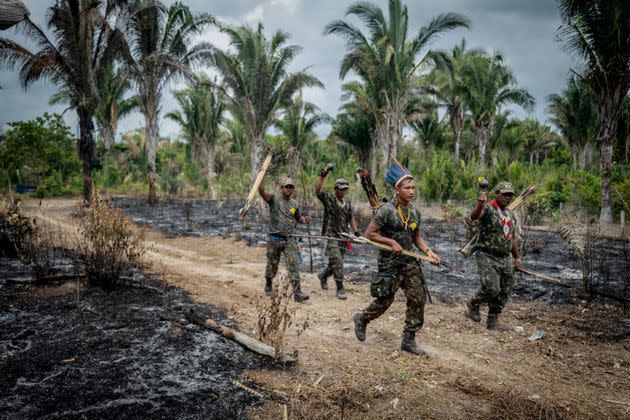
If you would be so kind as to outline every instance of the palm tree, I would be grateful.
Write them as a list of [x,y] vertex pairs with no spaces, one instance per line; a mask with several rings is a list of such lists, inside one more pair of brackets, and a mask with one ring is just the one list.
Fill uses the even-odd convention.
[[558,30],[557,34],[565,49],[576,56],[587,67],[579,76],[589,86],[597,112],[598,127],[597,140],[600,146],[602,181],[602,207],[599,221],[606,223],[612,222],[612,207],[611,188],[613,147],[618,130],[619,117],[623,102],[630,89],[630,23],[630,2],[623,0],[560,0],[560,8],[563,24]]
[[138,105],[145,118],[145,132],[147,139],[147,147],[149,186],[148,203],[158,202],[155,188],[156,172],[156,154],[159,136],[159,124],[163,94],[170,83],[179,78],[192,76],[191,67],[205,59],[210,51],[210,45],[204,42],[194,44],[193,40],[215,21],[213,17],[207,14],[193,14],[188,7],[178,1],[167,8],[157,0],[135,0],[126,27],[126,36],[128,47],[125,55],[127,71],[137,88]]
[[420,120],[412,123],[411,127],[415,135],[415,139],[422,147],[426,151],[425,159],[429,161],[432,148],[439,149],[443,147],[446,140],[444,134],[443,125],[439,119],[436,110],[433,111]]
[[24,5],[21,1],[17,0],[4,0],[0,5],[0,30],[4,30],[8,29],[28,17],[29,13],[28,9]]
[[214,171],[214,164],[217,148],[221,140],[220,129],[224,117],[225,105],[213,84],[208,83],[208,78],[203,75],[199,75],[195,84],[189,88],[175,92],[174,96],[181,109],[167,113],[166,117],[178,123],[182,129],[184,136],[191,146],[191,152],[193,160],[199,162],[201,151],[205,152],[208,184],[211,195],[215,195],[213,179]]
[[428,92],[434,95],[439,102],[440,106],[444,107],[449,117],[449,122],[454,134],[454,157],[459,160],[461,141],[461,137],[465,116],[465,106],[459,94],[459,87],[461,83],[461,70],[467,58],[472,55],[481,53],[481,51],[476,49],[467,51],[465,39],[462,39],[461,43],[452,49],[446,65],[437,66],[432,72],[429,79],[434,87],[429,88]]
[[319,108],[313,104],[303,100],[301,91],[290,103],[285,106],[284,117],[276,122],[276,126],[289,142],[290,150],[292,157],[292,165],[295,172],[299,171],[301,151],[305,150],[307,144],[315,139],[314,129],[321,124],[330,122],[331,118],[327,114],[320,112]]
[[342,81],[352,70],[358,75],[368,89],[376,95],[377,112],[374,117],[377,123],[375,133],[378,145],[381,150],[381,165],[383,169],[389,157],[396,157],[398,145],[402,136],[403,126],[424,114],[416,101],[417,71],[424,65],[447,62],[446,54],[440,51],[429,50],[424,53],[429,43],[442,33],[460,27],[469,27],[469,20],[458,14],[452,13],[442,14],[433,19],[428,25],[420,29],[414,37],[407,39],[408,29],[408,16],[407,7],[402,5],[400,0],[389,0],[387,20],[381,8],[369,2],[360,2],[352,4],[346,11],[346,16],[354,15],[367,26],[369,31],[367,35],[351,23],[341,20],[333,21],[325,27],[324,34],[338,34],[346,39],[347,52],[340,65],[340,77]]
[[530,165],[539,163],[540,154],[557,144],[558,136],[552,132],[549,126],[541,124],[538,120],[528,118],[523,123],[523,147],[528,156]]
[[511,103],[521,106],[529,111],[534,107],[534,99],[527,91],[516,86],[516,81],[512,73],[503,63],[501,55],[484,55],[474,54],[467,59],[461,70],[461,82],[458,91],[471,114],[470,119],[473,132],[478,148],[479,162],[481,166],[485,165],[486,147],[488,140],[492,135],[497,115],[503,105]]
[[215,50],[212,57],[212,63],[222,77],[225,87],[225,92],[229,108],[235,119],[239,120],[243,126],[250,149],[251,177],[255,179],[260,163],[267,130],[274,124],[283,105],[298,91],[304,87],[323,87],[322,83],[304,70],[289,74],[287,68],[291,61],[302,51],[298,45],[286,45],[290,35],[281,31],[276,31],[269,40],[265,37],[263,25],[259,23],[256,29],[246,26],[234,27],[230,26],[222,29],[230,37],[230,45],[235,51]]
[[26,88],[34,81],[44,79],[57,86],[68,94],[72,108],[76,109],[80,130],[78,149],[79,155],[82,160],[83,178],[83,192],[85,203],[90,200],[92,185],[92,165],[95,149],[93,117],[98,107],[100,98],[95,75],[104,67],[110,64],[121,49],[123,42],[122,33],[111,24],[125,6],[126,0],[107,0],[99,1],[77,0],[58,0],[48,11],[47,25],[53,35],[52,39],[26,16],[16,27],[27,35],[30,41],[38,48],[38,52],[32,52],[14,41],[0,37],[0,68],[19,68],[19,76],[22,85]]
[[550,120],[560,131],[565,137],[572,152],[574,167],[584,170],[587,164],[587,157],[591,154],[597,131],[597,118],[595,106],[592,101],[588,86],[573,76],[568,82],[567,88],[560,94],[552,94],[548,96],[548,110],[552,115]]
[[337,115],[333,123],[330,138],[350,147],[356,155],[359,161],[360,167],[367,168],[369,164],[372,149],[371,134],[374,124],[369,115],[363,112],[342,112]]
[[[97,88],[100,98],[99,103],[94,116],[96,122],[97,130],[99,134],[98,139],[102,141],[106,150],[110,150],[113,145],[118,126],[118,121],[137,109],[138,107],[137,96],[125,97],[132,86],[121,67],[114,68],[113,62],[101,68],[96,77]],[[71,98],[67,90],[57,92],[49,100],[49,105],[65,104],[71,106]]]

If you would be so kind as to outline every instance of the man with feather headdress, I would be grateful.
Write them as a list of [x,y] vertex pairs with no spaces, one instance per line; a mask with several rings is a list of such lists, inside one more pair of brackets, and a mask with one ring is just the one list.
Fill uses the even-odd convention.
[[440,259],[426,244],[420,233],[421,216],[419,210],[412,204],[416,191],[415,181],[409,172],[395,159],[388,169],[385,181],[394,189],[395,197],[393,201],[386,202],[377,209],[364,235],[368,239],[390,246],[394,252],[381,250],[378,259],[378,271],[371,282],[371,294],[375,299],[367,308],[353,316],[357,340],[365,341],[367,324],[384,313],[392,303],[398,289],[402,287],[407,299],[407,306],[403,340],[401,344],[401,349],[416,355],[426,354],[422,349],[416,346],[415,339],[416,332],[421,329],[424,321],[424,309],[426,294],[423,285],[424,279],[418,260],[402,254],[403,250],[411,250],[414,245],[427,256],[433,259],[432,264],[439,265]]

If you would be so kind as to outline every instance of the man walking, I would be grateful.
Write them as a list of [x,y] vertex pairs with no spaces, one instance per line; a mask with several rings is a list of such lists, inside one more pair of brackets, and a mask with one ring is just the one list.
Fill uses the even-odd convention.
[[402,250],[411,250],[414,245],[422,252],[433,260],[432,264],[439,265],[441,259],[427,246],[420,233],[421,214],[412,203],[416,191],[415,182],[407,170],[396,161],[394,166],[390,166],[386,179],[387,183],[394,188],[395,199],[384,204],[377,210],[364,235],[368,239],[390,246],[394,252],[380,250],[378,260],[378,271],[371,284],[371,294],[375,299],[368,308],[354,315],[355,333],[358,340],[364,341],[366,337],[366,328],[368,323],[383,314],[391,305],[398,289],[402,287],[407,299],[407,306],[403,340],[401,344],[401,349],[416,355],[425,355],[425,351],[416,346],[415,337],[416,332],[421,329],[424,321],[424,308],[426,295],[421,267],[415,258],[403,255]]
[[487,205],[487,194],[482,191],[479,196],[477,205],[470,215],[471,220],[479,220],[478,233],[479,231],[478,245],[476,257],[481,285],[480,289],[471,300],[467,302],[467,317],[476,322],[480,322],[480,305],[488,304],[488,314],[486,324],[488,329],[504,331],[508,329],[497,321],[512,292],[514,281],[514,268],[519,269],[521,265],[517,236],[515,230],[515,216],[507,207],[514,195],[514,186],[508,182],[500,182],[495,190],[496,200]]
[[309,218],[302,215],[296,200],[292,198],[295,188],[295,182],[290,178],[285,178],[281,183],[281,194],[276,194],[265,192],[264,181],[260,183],[258,190],[264,201],[269,205],[270,215],[269,232],[267,246],[267,264],[265,274],[266,283],[264,291],[269,296],[272,292],[272,280],[276,276],[281,255],[284,255],[288,274],[293,290],[294,301],[301,302],[309,300],[309,295],[301,291],[298,254],[297,241],[292,235],[298,222],[304,224],[310,222]]
[[[349,183],[344,179],[337,179],[334,183],[334,195],[328,192],[322,191],[322,187],[327,174],[331,170],[331,166],[327,165],[321,171],[320,176],[317,181],[315,191],[318,198],[322,203],[324,207],[324,220],[322,230],[322,235],[337,238],[342,238],[342,233],[349,233],[348,229],[348,225],[350,225],[354,233],[358,236],[356,220],[353,215],[353,209],[349,200],[345,198],[346,193],[349,188]],[[337,298],[343,300],[347,299],[343,284],[343,259],[346,249],[346,243],[340,241],[328,240],[326,245],[325,256],[328,257],[328,264],[318,275],[322,289],[328,290],[327,280],[329,276],[333,276],[335,280],[337,289],[336,294]]]

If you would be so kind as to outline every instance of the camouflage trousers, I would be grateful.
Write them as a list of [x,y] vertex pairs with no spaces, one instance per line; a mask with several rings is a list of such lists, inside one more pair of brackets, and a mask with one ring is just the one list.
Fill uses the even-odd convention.
[[328,257],[328,264],[320,274],[321,277],[325,279],[332,275],[336,281],[343,281],[343,258],[346,250],[345,246],[345,242],[333,241],[329,240],[326,245],[325,256]]
[[426,298],[426,294],[422,284],[424,280],[420,266],[413,264],[400,269],[397,274],[393,275],[380,272],[373,277],[371,287],[371,295],[376,298],[362,313],[362,318],[366,322],[376,319],[386,311],[394,301],[395,295],[399,288],[403,288],[407,301],[407,305],[404,331],[415,332],[421,329],[424,321],[424,309]]
[[482,304],[488,304],[488,313],[493,314],[500,314],[507,302],[512,292],[514,281],[513,261],[511,256],[500,257],[481,251],[477,251],[476,256],[481,285],[480,289],[471,300],[472,305],[478,307]]
[[272,279],[276,276],[281,257],[284,253],[284,260],[287,268],[288,276],[294,291],[300,291],[299,260],[297,246],[297,242],[295,238],[280,239],[278,240],[269,238],[267,244],[267,263],[265,273],[265,279]]

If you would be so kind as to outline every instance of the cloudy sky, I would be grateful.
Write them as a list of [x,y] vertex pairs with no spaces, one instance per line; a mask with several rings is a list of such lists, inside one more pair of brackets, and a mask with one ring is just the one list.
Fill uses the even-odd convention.
[[[545,97],[551,93],[561,91],[573,62],[554,39],[554,32],[561,23],[556,0],[407,0],[410,34],[414,34],[440,12],[458,12],[468,17],[472,23],[471,30],[459,29],[442,36],[430,47],[449,49],[466,37],[468,47],[502,52],[506,62],[513,70],[520,86],[526,88],[536,98],[536,106],[532,116],[542,121],[547,121]],[[324,111],[334,116],[340,104],[340,81],[338,75],[339,63],[344,52],[344,41],[336,36],[322,36],[322,29],[327,23],[343,17],[350,1],[336,0],[268,0],[264,1],[242,0],[183,0],[193,11],[210,13],[228,23],[253,25],[262,20],[268,34],[280,28],[291,35],[291,42],[303,46],[303,51],[292,64],[291,70],[306,68],[324,83],[325,89],[311,89],[304,95]],[[31,85],[26,92],[19,85],[15,72],[0,70],[0,126],[11,121],[31,119],[47,111],[63,112],[63,107],[50,107],[47,101],[55,91],[54,87],[41,82]],[[43,23],[46,9],[54,0],[22,0],[31,11],[31,19],[39,24]],[[144,121],[138,113],[120,122],[121,132],[142,126]],[[210,31],[202,37],[222,48],[228,48],[227,37],[215,31]],[[162,120],[161,135],[177,136],[179,130],[172,121]],[[163,111],[170,111],[177,106],[169,94],[163,106]],[[71,127],[76,127],[76,121],[72,112],[66,112],[66,120]],[[22,39],[10,30],[1,34],[14,39]],[[387,0],[371,0],[386,10]],[[523,110],[513,109],[514,115],[521,117],[528,116]],[[319,134],[325,136],[330,127],[322,127]]]

